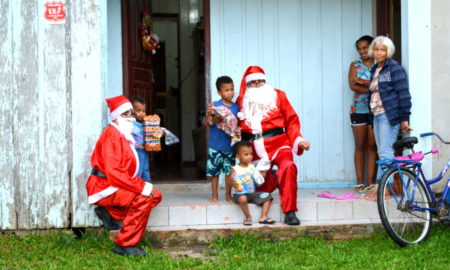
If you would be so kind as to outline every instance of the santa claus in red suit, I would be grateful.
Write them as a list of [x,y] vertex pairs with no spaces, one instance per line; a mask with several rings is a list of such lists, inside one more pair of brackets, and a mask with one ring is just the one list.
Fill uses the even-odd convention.
[[[283,213],[285,213],[285,223],[289,225],[299,225],[300,222],[295,213],[297,210],[297,168],[293,160],[293,154],[300,156],[304,150],[309,150],[310,143],[303,139],[300,129],[300,121],[298,115],[292,107],[286,96],[285,92],[275,89],[266,83],[266,78],[264,70],[257,66],[249,66],[245,72],[240,85],[240,93],[236,103],[240,106],[241,110],[239,114],[241,131],[243,140],[251,141],[254,149],[254,160],[270,160],[270,169],[267,174],[264,184],[256,189],[259,191],[272,192],[279,187],[280,200]],[[278,168],[277,172],[272,174],[272,169],[275,164]]]
[[144,181],[136,176],[139,165],[139,160],[133,144],[134,140],[131,133],[133,127],[132,106],[128,99],[121,95],[107,100],[112,122],[104,131],[97,142],[91,157],[92,172],[87,181],[86,186],[89,204],[96,204],[95,213],[103,222],[105,227],[110,230],[120,229],[117,220],[123,220],[123,225],[115,241],[113,252],[123,255],[141,256],[146,254],[144,249],[137,247],[146,228],[151,210],[161,201],[162,197],[160,192],[154,188],[152,184]]

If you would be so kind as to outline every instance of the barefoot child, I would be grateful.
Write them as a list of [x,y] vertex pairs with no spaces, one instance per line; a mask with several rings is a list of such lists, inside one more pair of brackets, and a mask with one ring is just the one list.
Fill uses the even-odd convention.
[[138,155],[139,161],[139,166],[137,176],[141,178],[144,182],[150,182],[151,178],[150,176],[149,161],[149,154],[144,148],[144,138],[143,127],[142,123],[146,114],[146,106],[145,101],[142,97],[138,96],[133,96],[130,100],[132,104],[134,112],[133,115],[136,120],[133,124],[134,124],[132,134],[135,140],[135,148]]
[[232,79],[227,76],[221,76],[216,81],[216,88],[221,99],[214,102],[209,106],[204,120],[204,124],[209,127],[209,142],[208,157],[206,169],[206,175],[211,182],[212,194],[210,202],[218,202],[218,179],[220,174],[223,173],[226,178],[226,200],[232,203],[231,190],[231,186],[229,186],[229,176],[231,168],[235,165],[231,143],[231,137],[225,131],[218,128],[217,125],[223,120],[213,108],[214,107],[224,107],[232,112],[236,116],[239,110],[239,106],[232,102],[234,95],[234,85]]
[[272,196],[266,192],[256,192],[256,187],[255,178],[265,177],[266,172],[257,172],[255,166],[251,163],[253,155],[251,143],[247,141],[241,141],[235,144],[235,150],[236,158],[240,162],[232,168],[230,178],[232,179],[235,190],[233,197],[235,203],[239,204],[245,216],[244,225],[252,225],[252,218],[248,207],[248,203],[252,203],[263,206],[259,223],[264,224],[274,224],[275,220],[267,216],[271,204],[273,200]]

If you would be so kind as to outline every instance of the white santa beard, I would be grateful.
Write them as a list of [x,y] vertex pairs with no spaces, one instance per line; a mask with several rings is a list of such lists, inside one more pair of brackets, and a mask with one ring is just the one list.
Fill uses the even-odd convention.
[[273,110],[277,108],[277,94],[273,87],[267,84],[263,86],[258,88],[247,87],[243,100],[243,106],[242,110],[247,123],[254,132],[262,132],[261,121]]
[[134,118],[125,118],[121,116],[119,116],[116,121],[117,121],[117,125],[119,130],[121,134],[125,136],[125,137],[129,142],[134,144],[136,142],[135,141],[132,135],[133,125]]

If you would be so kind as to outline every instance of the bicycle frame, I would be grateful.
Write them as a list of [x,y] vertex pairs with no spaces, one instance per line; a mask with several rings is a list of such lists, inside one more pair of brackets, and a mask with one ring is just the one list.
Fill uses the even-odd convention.
[[[417,161],[409,160],[402,160],[393,158],[395,159],[384,159],[377,162],[383,169],[387,167],[396,167],[402,180],[403,178],[403,172],[399,169],[402,167],[412,167],[412,169],[416,174],[414,182],[414,187],[416,187],[420,177],[422,177],[428,192],[431,197],[433,208],[426,208],[420,207],[416,205],[411,205],[415,211],[424,211],[428,210],[434,212],[432,213],[437,213],[437,209],[441,207],[445,200],[448,200],[449,193],[450,187],[450,176],[448,179],[442,196],[442,200],[438,205],[436,202],[436,198],[434,193],[431,188],[431,185],[439,181],[443,178],[450,167],[450,158],[437,177],[429,180],[427,180],[423,172],[422,167],[422,163]],[[397,204],[401,204],[404,199],[403,195],[399,200],[393,191],[393,196],[397,203]],[[413,202],[415,194],[416,189],[414,188],[411,195],[411,198],[407,198],[407,202]],[[403,180],[402,181],[403,188],[408,189],[410,184],[409,181],[405,184]],[[392,187],[390,184],[389,187],[392,192]],[[409,196],[408,192],[405,193]]]

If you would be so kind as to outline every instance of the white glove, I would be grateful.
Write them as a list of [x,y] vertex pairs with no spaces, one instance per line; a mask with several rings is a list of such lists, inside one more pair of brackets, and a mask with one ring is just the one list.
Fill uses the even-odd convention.
[[256,166],[256,171],[268,171],[270,168],[270,160],[267,158],[262,158],[262,160],[261,158]]

